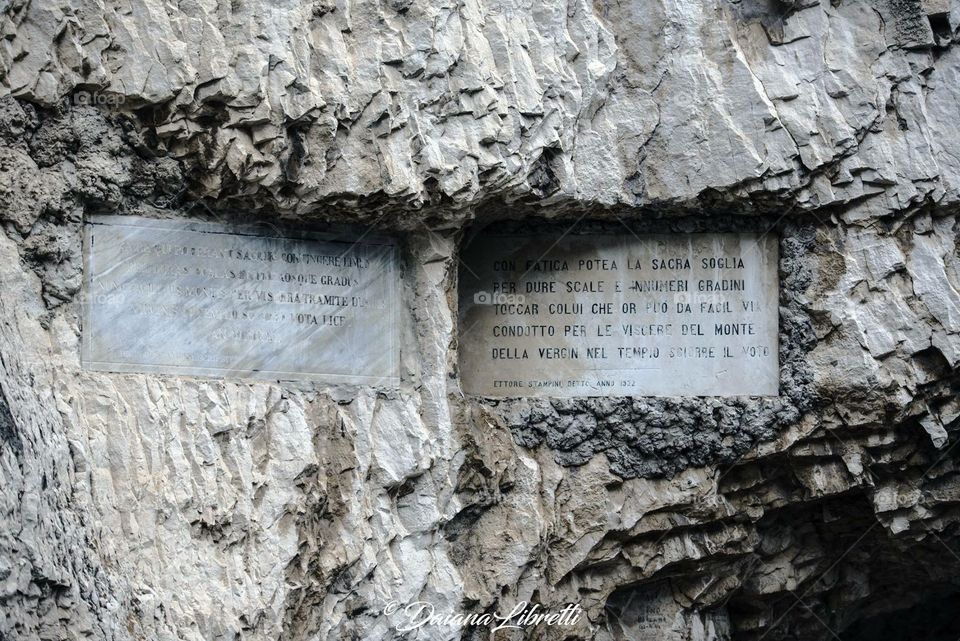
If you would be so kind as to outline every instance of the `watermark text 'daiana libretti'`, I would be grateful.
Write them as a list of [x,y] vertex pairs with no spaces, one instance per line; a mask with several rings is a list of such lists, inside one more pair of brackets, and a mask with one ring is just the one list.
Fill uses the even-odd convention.
[[496,612],[466,614],[462,613],[445,613],[437,612],[433,604],[423,601],[417,601],[405,605],[394,602],[388,603],[383,612],[388,615],[398,614],[402,619],[396,630],[403,632],[429,626],[466,628],[471,627],[489,627],[493,631],[502,629],[534,627],[540,625],[567,627],[575,625],[583,614],[580,604],[569,604],[557,611],[546,610],[541,605],[524,601],[519,602],[507,613]]

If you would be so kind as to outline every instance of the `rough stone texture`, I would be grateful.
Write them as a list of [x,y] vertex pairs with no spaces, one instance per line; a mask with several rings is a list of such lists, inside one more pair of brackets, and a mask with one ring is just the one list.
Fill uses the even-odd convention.
[[[815,377],[807,355],[817,343],[812,316],[805,294],[812,281],[818,242],[815,226],[800,227],[760,216],[744,218],[717,215],[706,218],[677,218],[619,222],[620,232],[639,235],[655,229],[680,234],[706,231],[760,232],[776,234],[780,239],[779,397],[641,398],[536,399],[522,398],[490,403],[494,412],[513,432],[518,443],[531,448],[546,443],[555,453],[555,459],[565,465],[582,465],[598,452],[605,452],[614,473],[624,478],[669,476],[689,467],[720,463],[728,466],[746,454],[753,445],[800,421],[804,413],[813,410],[821,400],[813,383]],[[577,231],[610,233],[618,229],[610,223],[577,224]]]
[[[958,472],[960,288],[960,42],[959,0],[657,0],[653,2],[390,2],[182,3],[13,0],[4,4],[0,58],[0,280],[0,639],[395,639],[405,618],[388,605],[425,599],[445,613],[506,612],[520,600],[584,606],[579,626],[498,633],[498,638],[621,640],[788,639],[887,638],[922,632],[932,639],[960,637],[953,605],[960,594],[960,476]],[[806,326],[802,363],[811,374],[789,416],[741,413],[720,442],[703,405],[677,400],[652,413],[649,402],[548,404],[541,420],[462,396],[457,383],[456,254],[471,222],[524,217],[642,221],[679,213],[708,225],[719,216],[746,215],[798,230],[797,263],[782,261],[784,334]],[[84,214],[119,212],[228,221],[253,207],[259,217],[366,223],[406,233],[400,391],[84,372],[79,365],[80,223]],[[489,629],[438,627],[406,638],[482,639]],[[603,421],[584,452],[559,436]]]

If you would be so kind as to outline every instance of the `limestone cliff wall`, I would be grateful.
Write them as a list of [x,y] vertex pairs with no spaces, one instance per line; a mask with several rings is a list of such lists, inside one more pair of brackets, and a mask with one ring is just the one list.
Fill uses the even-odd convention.
[[[525,2],[491,1],[129,2],[11,0],[2,4],[0,146],[0,639],[482,639],[488,627],[437,626],[401,635],[405,614],[393,605],[425,600],[444,613],[507,612],[524,599],[552,608],[579,602],[586,612],[576,627],[501,631],[496,638],[626,640],[878,638],[876,629],[955,630],[943,617],[960,593],[960,481],[958,461],[960,330],[960,4],[955,0]],[[715,401],[663,400],[492,403],[464,397],[457,382],[457,254],[471,230],[500,217],[551,226],[599,220],[681,229],[758,223],[781,237],[783,391],[784,405],[764,408]],[[81,222],[85,214],[110,212],[156,216],[371,225],[396,234],[403,246],[402,381],[399,391],[83,371],[80,366]]]

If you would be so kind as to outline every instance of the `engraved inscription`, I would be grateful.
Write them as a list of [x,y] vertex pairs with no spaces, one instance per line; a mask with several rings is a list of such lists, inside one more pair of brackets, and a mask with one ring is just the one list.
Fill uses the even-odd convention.
[[777,395],[778,391],[778,239],[758,234],[622,235],[519,236],[484,234],[463,252],[460,274],[460,368],[464,392],[491,397],[544,396],[706,396]]
[[85,367],[98,370],[156,372],[269,379],[299,379],[392,385],[398,381],[397,291],[396,248],[391,242],[355,242],[318,234],[256,234],[251,228],[118,216],[96,216],[84,225],[85,299],[82,358]]

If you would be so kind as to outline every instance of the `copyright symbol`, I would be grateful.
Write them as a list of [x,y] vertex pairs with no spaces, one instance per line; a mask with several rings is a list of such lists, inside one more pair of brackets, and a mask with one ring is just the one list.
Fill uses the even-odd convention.
[[400,609],[400,605],[395,601],[391,601],[386,605],[384,609],[384,614],[391,615],[395,613]]

